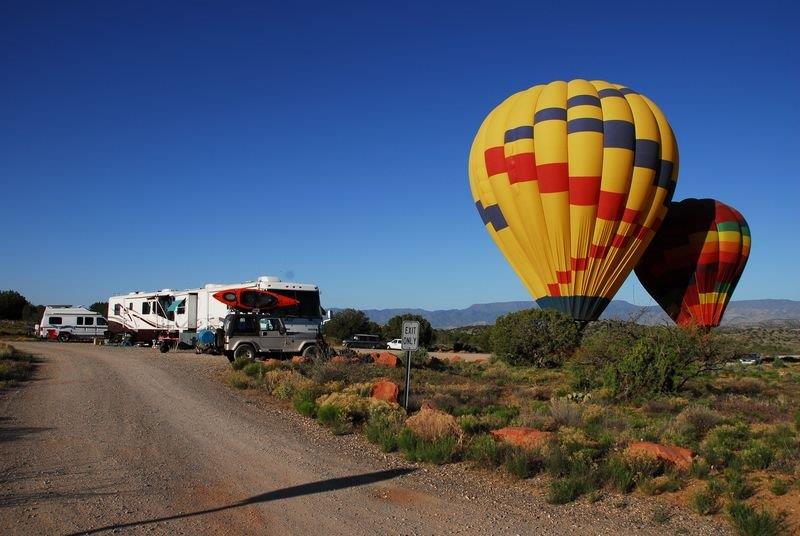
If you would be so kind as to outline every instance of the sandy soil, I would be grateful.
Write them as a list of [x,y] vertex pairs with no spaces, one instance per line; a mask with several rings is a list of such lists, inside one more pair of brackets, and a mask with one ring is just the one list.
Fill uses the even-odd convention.
[[710,534],[727,533],[725,527],[676,508],[669,522],[660,525],[651,520],[654,503],[650,499],[609,497],[592,504],[585,500],[566,506],[549,506],[535,482],[515,482],[496,473],[481,473],[458,463],[442,467],[408,464],[395,455],[384,455],[359,436],[333,437],[328,431],[290,411],[230,388],[219,380],[227,368],[224,359],[177,351],[162,355],[150,349],[99,347],[76,343],[14,343],[21,350],[40,355],[44,359],[34,380],[0,395],[0,534],[67,534],[113,532],[157,534],[555,534]]

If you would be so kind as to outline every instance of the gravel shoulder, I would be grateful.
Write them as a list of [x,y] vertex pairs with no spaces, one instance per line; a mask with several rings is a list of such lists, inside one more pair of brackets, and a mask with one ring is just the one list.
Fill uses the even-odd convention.
[[516,482],[497,473],[479,472],[458,464],[436,467],[408,463],[395,455],[386,455],[357,435],[337,437],[307,419],[263,397],[232,390],[220,380],[228,367],[222,359],[182,351],[162,355],[149,349],[38,343],[13,343],[17,348],[44,358],[32,382],[0,394],[0,534],[60,534],[123,531],[152,534],[567,534],[727,534],[726,525],[675,508],[666,525],[652,522],[654,499],[607,495],[595,504],[582,500],[567,506],[548,506],[536,481]]

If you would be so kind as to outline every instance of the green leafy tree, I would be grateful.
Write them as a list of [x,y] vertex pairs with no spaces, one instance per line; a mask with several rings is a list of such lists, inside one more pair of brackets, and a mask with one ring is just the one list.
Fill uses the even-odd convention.
[[430,346],[434,339],[434,331],[430,323],[426,319],[419,315],[407,314],[392,317],[383,328],[383,335],[386,340],[391,340],[397,338],[401,338],[402,322],[408,320],[417,320],[420,324],[420,335],[419,342],[420,346],[425,347]]
[[364,312],[354,309],[344,309],[332,315],[331,321],[326,322],[324,326],[325,336],[339,340],[344,340],[358,333],[371,334],[380,334],[380,326],[370,320]]
[[5,320],[21,320],[25,306],[29,304],[28,300],[18,292],[13,290],[8,290],[0,292],[0,319]]
[[718,369],[733,357],[733,349],[724,337],[695,328],[683,328],[671,326],[644,326],[632,322],[609,321],[598,323],[587,330],[573,369],[582,373],[582,383],[590,387],[602,384],[617,399],[630,399],[679,391],[693,378]]
[[528,309],[504,315],[498,318],[491,334],[491,346],[496,357],[501,360],[513,365],[553,366],[562,364],[565,359],[571,355],[580,343],[580,327],[572,318],[553,310]]
[[46,306],[40,305],[35,305],[28,303],[23,307],[21,319],[27,322],[38,323],[42,318]]
[[94,302],[88,309],[99,314],[107,318],[108,316],[108,302]]

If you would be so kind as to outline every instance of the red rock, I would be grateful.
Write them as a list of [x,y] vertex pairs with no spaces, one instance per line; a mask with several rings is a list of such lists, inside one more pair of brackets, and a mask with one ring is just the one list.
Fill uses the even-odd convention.
[[625,453],[630,456],[650,456],[668,463],[682,470],[687,470],[691,468],[693,454],[691,450],[676,446],[663,445],[651,442],[633,442],[627,448]]
[[449,360],[452,362],[457,362],[461,361],[461,357],[458,355],[452,355]]
[[541,446],[554,436],[553,432],[543,431],[525,427],[507,427],[500,429],[491,431],[492,436],[496,439],[506,443],[525,448],[535,448]]
[[293,356],[291,360],[292,363],[298,365],[304,364],[308,362],[308,359],[302,356]]
[[392,381],[384,380],[380,380],[374,384],[371,390],[371,397],[391,403],[397,403],[399,392],[399,386]]
[[353,361],[349,358],[344,356],[343,356],[338,355],[331,357],[329,361],[332,364],[339,364],[339,365],[352,363],[351,362]]
[[397,356],[389,352],[384,352],[379,354],[373,354],[373,361],[378,364],[394,368],[398,366],[398,360]]
[[263,361],[263,365],[266,366],[277,366],[281,365],[282,361],[278,359],[274,358],[268,358]]

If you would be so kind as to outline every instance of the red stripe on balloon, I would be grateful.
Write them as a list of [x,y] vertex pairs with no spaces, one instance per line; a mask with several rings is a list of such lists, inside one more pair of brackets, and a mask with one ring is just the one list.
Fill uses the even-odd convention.
[[559,285],[557,284],[548,284],[547,287],[548,287],[548,291],[550,296],[559,296],[561,295]]
[[537,174],[539,182],[540,193],[559,193],[569,191],[568,163],[552,163],[548,164],[537,165]]
[[507,171],[503,145],[487,149],[484,154],[485,164],[488,176],[490,177]]
[[599,196],[601,179],[600,177],[569,177],[569,201],[571,205],[592,206],[596,204]]
[[510,184],[529,181],[537,180],[535,157],[534,153],[523,153],[515,155],[509,156],[505,158],[506,166],[508,172]]
[[573,257],[571,259],[571,269],[574,271],[581,271],[585,270],[588,266],[588,257],[577,258]]
[[625,198],[625,194],[609,192],[601,190],[599,196],[597,217],[601,219],[612,221],[619,221]]

